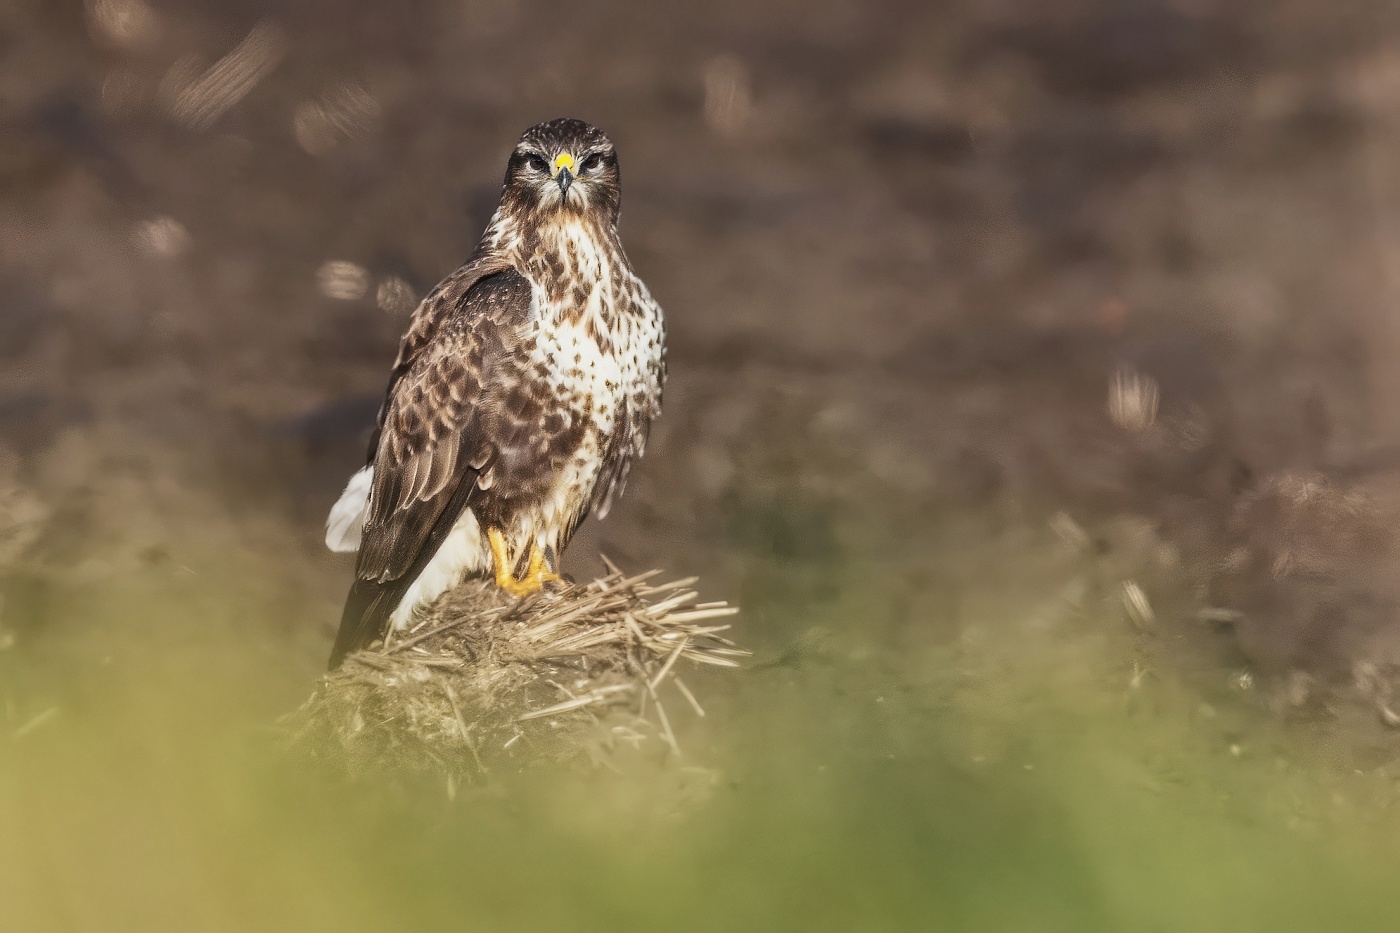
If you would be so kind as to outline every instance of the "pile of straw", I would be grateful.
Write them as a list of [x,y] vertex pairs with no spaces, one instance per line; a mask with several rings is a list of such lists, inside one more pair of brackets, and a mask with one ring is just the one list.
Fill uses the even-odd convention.
[[524,599],[509,597],[488,581],[470,580],[443,596],[409,631],[392,634],[387,644],[350,655],[340,669],[323,678],[312,697],[286,721],[294,744],[318,756],[342,759],[351,773],[387,768],[469,779],[497,767],[539,758],[568,759],[587,754],[604,761],[617,746],[651,743],[680,754],[666,705],[681,700],[703,717],[704,711],[679,675],[682,661],[732,668],[748,653],[720,634],[730,626],[715,621],[739,611],[721,602],[697,603],[692,578],[653,586],[658,571],[627,577],[609,564],[609,575],[588,583],[558,585]]

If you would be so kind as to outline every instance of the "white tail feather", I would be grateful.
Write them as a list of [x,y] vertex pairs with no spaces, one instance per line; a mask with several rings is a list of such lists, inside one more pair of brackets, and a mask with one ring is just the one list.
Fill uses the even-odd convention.
[[326,545],[331,551],[339,553],[356,553],[360,546],[363,527],[368,517],[370,495],[373,483],[373,466],[366,466],[352,476],[340,498],[331,509],[326,522]]

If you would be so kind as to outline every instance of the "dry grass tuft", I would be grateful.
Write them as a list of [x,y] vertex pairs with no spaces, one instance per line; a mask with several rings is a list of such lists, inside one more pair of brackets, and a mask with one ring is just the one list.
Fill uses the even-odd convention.
[[321,681],[312,697],[286,720],[294,745],[322,757],[342,758],[351,773],[384,768],[471,778],[499,765],[539,758],[568,759],[586,754],[605,761],[612,748],[660,742],[673,753],[680,754],[666,706],[680,700],[703,716],[703,710],[679,676],[681,661],[734,668],[747,652],[720,634],[730,626],[716,621],[739,611],[721,602],[697,604],[693,578],[657,585],[650,583],[661,570],[628,577],[610,566],[611,574],[588,583],[560,586],[518,601],[486,581],[470,580],[442,597],[411,631],[394,634],[387,645],[356,653]]

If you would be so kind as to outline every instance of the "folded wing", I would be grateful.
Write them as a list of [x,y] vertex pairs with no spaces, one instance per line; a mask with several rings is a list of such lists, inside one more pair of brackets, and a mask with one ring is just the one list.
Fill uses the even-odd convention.
[[518,383],[531,312],[531,291],[527,281],[510,269],[481,278],[460,295],[442,289],[436,313],[420,314],[404,343],[407,347],[416,330],[424,334],[408,354],[402,349],[381,414],[374,444],[368,512],[361,531],[355,581],[348,596],[331,659],[333,669],[345,655],[381,637],[401,597],[438,550],[463,510],[478,492],[479,481],[510,437],[496,437],[501,387]]

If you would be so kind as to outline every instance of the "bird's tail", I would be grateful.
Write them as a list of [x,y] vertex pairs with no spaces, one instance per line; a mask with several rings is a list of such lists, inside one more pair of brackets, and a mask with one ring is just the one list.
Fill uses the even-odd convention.
[[328,663],[328,670],[335,670],[349,653],[366,647],[389,631],[390,619],[408,590],[436,554],[470,501],[475,488],[476,473],[464,476],[443,510],[437,517],[421,549],[406,572],[398,578],[382,582],[357,576],[347,596],[340,625]]
[[349,653],[367,647],[387,631],[390,618],[414,578],[407,576],[383,584],[373,580],[355,579],[347,596],[340,624],[328,663],[328,670],[336,670]]

